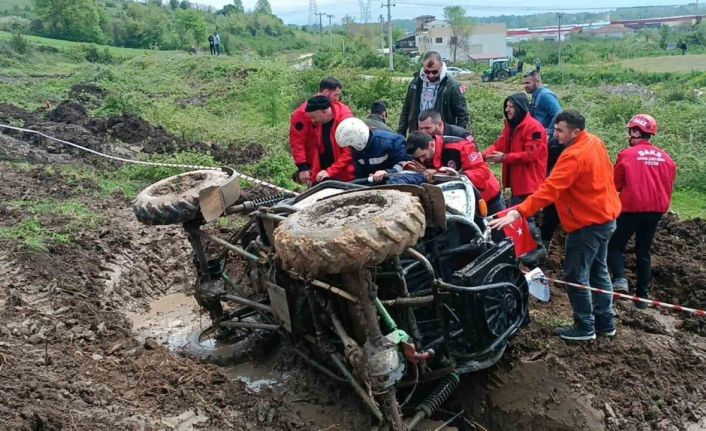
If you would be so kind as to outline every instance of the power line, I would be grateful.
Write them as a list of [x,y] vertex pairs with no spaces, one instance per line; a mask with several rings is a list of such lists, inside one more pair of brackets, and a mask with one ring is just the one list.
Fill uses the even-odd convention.
[[[665,4],[638,6],[614,6],[592,7],[557,7],[535,6],[520,6],[496,4],[494,5],[484,4],[466,3],[458,2],[458,5],[471,10],[498,11],[506,10],[511,11],[526,11],[549,12],[567,12],[590,11],[594,10],[599,11],[612,10],[624,8],[649,7],[670,7],[687,6],[690,4]],[[444,8],[448,4],[438,3],[417,2],[409,0],[405,1],[403,0],[396,3],[405,6],[415,6]]]
[[385,0],[388,2],[380,7],[387,7],[388,44],[388,54],[389,70],[394,72],[393,49],[392,36],[391,13],[391,7],[395,6],[395,4],[391,4],[391,0]]
[[322,17],[327,14],[324,12],[316,12],[315,15],[317,15],[319,18],[319,25],[320,41],[321,49],[323,49],[323,40],[322,21]]
[[330,41],[330,45],[332,49],[333,47],[333,33],[332,22],[332,18],[334,18],[334,15],[330,14],[328,14],[326,15],[329,20],[329,25]]

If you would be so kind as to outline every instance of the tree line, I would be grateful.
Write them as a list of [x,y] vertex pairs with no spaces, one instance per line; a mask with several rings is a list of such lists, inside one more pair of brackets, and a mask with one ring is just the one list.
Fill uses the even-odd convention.
[[121,0],[105,0],[102,4],[95,0],[32,0],[32,7],[10,11],[13,16],[4,18],[4,30],[18,31],[51,38],[92,43],[107,44],[122,47],[160,49],[167,50],[206,46],[209,33],[218,31],[221,36],[222,45],[227,52],[250,48],[267,51],[274,49],[300,48],[308,43],[297,35],[294,30],[273,14],[268,0],[258,0],[254,8],[247,12],[241,0],[236,0],[219,10],[201,7],[186,0],[148,0],[144,3]]

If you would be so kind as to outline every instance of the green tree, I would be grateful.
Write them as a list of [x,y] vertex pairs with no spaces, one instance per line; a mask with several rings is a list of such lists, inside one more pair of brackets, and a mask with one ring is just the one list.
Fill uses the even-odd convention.
[[179,0],[169,0],[170,8],[173,10],[177,9],[179,6]]
[[234,0],[233,4],[234,8],[233,12],[236,13],[243,14],[245,11],[242,1],[243,0]]
[[270,4],[268,0],[258,0],[255,6],[254,11],[255,14],[263,14],[272,15],[272,10]]
[[185,48],[196,42],[197,43],[201,42],[206,39],[207,29],[203,14],[195,9],[190,9],[188,10],[179,10],[176,14],[176,27],[183,47]]
[[191,7],[191,3],[187,0],[182,0],[179,4],[179,8],[186,10],[190,8]]
[[70,1],[58,0],[33,0],[34,10],[42,29],[42,33],[48,36],[63,39],[87,42],[104,42],[105,36],[101,28],[101,12],[96,0],[74,0]]
[[162,7],[162,0],[148,0],[147,3],[150,6]]
[[667,45],[667,41],[670,31],[670,30],[669,26],[665,25],[661,25],[659,29],[659,33],[660,37],[659,41],[659,45],[661,49],[666,49]]
[[448,6],[444,8],[444,14],[445,20],[449,23],[452,34],[452,36],[449,41],[449,46],[452,51],[453,62],[456,62],[458,48],[467,49],[468,45],[468,39],[472,33],[473,29],[472,25],[468,17],[465,16],[466,12],[464,8],[460,6]]

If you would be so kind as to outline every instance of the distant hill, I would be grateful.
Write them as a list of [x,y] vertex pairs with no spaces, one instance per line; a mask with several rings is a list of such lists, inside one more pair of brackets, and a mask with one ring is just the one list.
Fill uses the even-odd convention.
[[[665,6],[618,8],[607,13],[603,12],[598,13],[592,12],[565,13],[563,21],[566,24],[583,23],[601,21],[612,19],[634,19],[684,15],[706,14],[706,7],[702,6],[697,9],[696,4],[678,6]],[[557,14],[552,12],[527,15],[505,15],[485,17],[474,17],[475,21],[481,23],[505,23],[508,28],[528,28],[553,25],[557,25]],[[415,31],[415,22],[412,18],[408,20],[393,20],[393,24],[403,29],[407,32]],[[439,14],[436,18],[443,19],[443,14]]]

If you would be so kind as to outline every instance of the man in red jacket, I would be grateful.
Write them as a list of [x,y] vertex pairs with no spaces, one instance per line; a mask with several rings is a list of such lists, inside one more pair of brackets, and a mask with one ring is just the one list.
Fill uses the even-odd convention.
[[351,148],[341,148],[336,142],[335,133],[339,123],[353,115],[347,110],[340,110],[336,103],[332,104],[326,96],[319,95],[308,99],[305,109],[305,114],[312,125],[312,135],[307,142],[306,151],[306,161],[309,165],[311,170],[311,184],[317,183],[329,178],[341,181],[350,181],[354,179],[354,168]]
[[[622,210],[617,222],[617,228],[610,241],[608,252],[608,263],[614,278],[613,287],[615,291],[628,293],[628,283],[625,273],[625,265],[624,254],[626,245],[631,236],[635,233],[635,247],[637,258],[637,274],[636,295],[641,298],[647,298],[650,289],[651,261],[650,249],[660,220],[669,207],[676,176],[676,164],[665,151],[653,145],[649,140],[658,132],[658,125],[654,118],[645,114],[640,114],[633,117],[626,126],[629,147],[619,153],[614,169],[614,180],[622,205]],[[635,304],[640,308],[644,308],[646,304],[639,302]]]
[[[604,143],[596,136],[585,131],[585,118],[577,111],[564,111],[557,116],[554,134],[560,143],[566,147],[550,175],[532,195],[505,216],[492,221],[490,225],[494,228],[501,228],[522,217],[529,217],[551,204],[555,204],[562,225],[567,233],[564,264],[564,281],[611,291],[612,285],[606,262],[609,239],[615,229],[615,220],[620,212],[621,205],[613,179],[613,169],[609,155]],[[565,340],[586,341],[595,339],[597,335],[612,337],[616,332],[611,294],[594,293],[570,285],[567,290],[573,311],[574,325],[556,328],[555,333]]]
[[498,181],[480,154],[474,141],[452,136],[432,136],[420,130],[413,132],[407,137],[406,152],[430,169],[426,175],[432,174],[436,171],[445,172],[463,172],[480,192],[481,196],[487,203],[489,216],[505,208]]
[[[313,183],[315,178],[312,174],[312,166],[307,154],[311,146],[316,147],[316,127],[310,120],[306,114],[306,109],[307,101],[305,101],[291,114],[290,123],[289,141],[293,158],[298,170],[296,177],[297,181],[303,184],[309,184]],[[331,76],[322,80],[319,84],[319,91],[316,95],[326,96],[336,111],[341,112],[346,112],[352,116],[350,109],[344,104],[340,102],[342,90],[342,84],[336,79]]]
[[[514,206],[520,204],[530,195],[535,192],[546,177],[547,169],[547,139],[545,127],[529,114],[529,100],[525,93],[516,93],[504,100],[505,127],[497,141],[482,153],[488,163],[502,163],[502,178],[504,187],[509,187],[511,191],[510,206]],[[530,265],[536,265],[538,259],[546,254],[546,250],[541,240],[541,234],[533,216],[528,220],[531,232],[538,245],[538,249],[524,257],[523,261]]]

